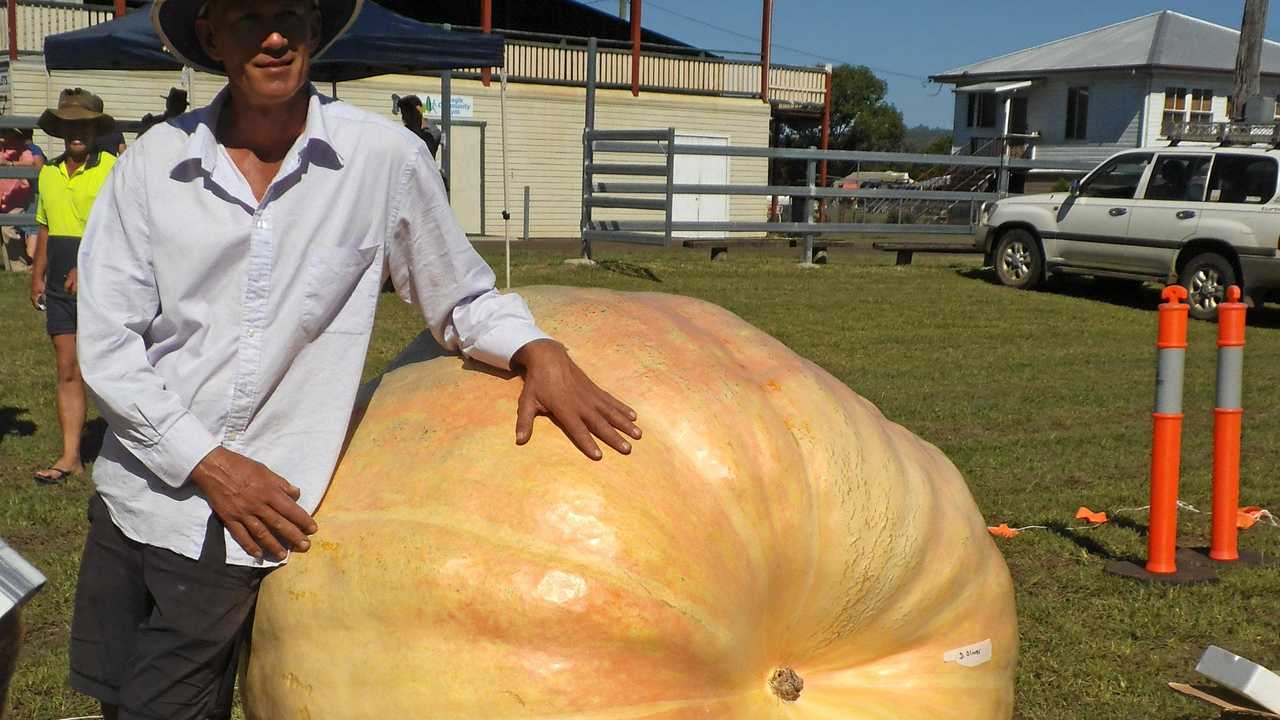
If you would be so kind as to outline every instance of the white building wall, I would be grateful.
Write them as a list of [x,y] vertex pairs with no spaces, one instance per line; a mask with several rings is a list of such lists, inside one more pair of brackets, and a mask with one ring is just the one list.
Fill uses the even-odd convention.
[[[531,237],[538,238],[578,236],[581,210],[582,135],[585,119],[585,90],[581,88],[512,83],[507,96],[508,169],[512,235],[519,237],[523,223],[523,187],[529,184],[532,194]],[[172,86],[188,88],[193,109],[208,103],[225,84],[225,78],[204,73],[109,71],[46,72],[40,57],[27,56],[12,65],[10,76],[12,114],[37,115],[56,102],[61,88],[82,87],[102,97],[108,113],[124,121],[163,111],[163,97]],[[655,93],[644,93],[637,99],[625,91],[599,91],[596,127],[603,129],[652,129],[672,127],[685,134],[724,137],[734,146],[768,147],[771,108],[758,100]],[[502,234],[502,120],[497,78],[488,88],[473,80],[454,80],[453,94],[473,98],[475,120],[487,123],[485,138],[485,229],[488,234]],[[432,77],[382,76],[338,85],[339,99],[392,119],[391,94],[440,93],[440,80]],[[730,158],[729,183],[765,185],[768,180],[767,159]],[[735,196],[729,201],[729,220],[766,221],[768,197]],[[658,219],[659,213],[600,209],[598,219]],[[37,131],[36,140],[51,157],[64,151],[60,142]],[[631,156],[614,161],[656,163],[656,158]],[[659,178],[611,179],[656,182]],[[327,95],[331,90],[328,85],[319,87]]]

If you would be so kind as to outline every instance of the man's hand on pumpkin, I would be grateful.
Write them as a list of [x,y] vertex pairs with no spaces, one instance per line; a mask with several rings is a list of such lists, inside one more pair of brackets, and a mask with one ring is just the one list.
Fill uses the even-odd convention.
[[564,346],[550,340],[537,340],[524,345],[512,358],[512,366],[524,375],[524,387],[517,406],[516,445],[524,445],[532,436],[534,420],[537,415],[547,415],[559,426],[578,449],[593,460],[600,460],[603,455],[594,437],[623,454],[629,454],[632,446],[619,432],[638,440],[642,437],[635,411],[594,384],[569,356]]
[[220,446],[211,452],[196,466],[189,479],[204,495],[231,535],[249,555],[261,561],[265,552],[278,560],[284,560],[288,549],[297,552],[306,552],[311,547],[307,536],[317,533],[318,528],[311,516],[296,503],[301,491],[260,463]]

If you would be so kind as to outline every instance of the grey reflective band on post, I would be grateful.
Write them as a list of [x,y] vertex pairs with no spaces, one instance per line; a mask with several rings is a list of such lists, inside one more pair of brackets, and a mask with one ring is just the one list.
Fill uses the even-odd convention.
[[1158,349],[1157,379],[1156,388],[1155,412],[1159,414],[1181,414],[1183,410],[1183,384],[1186,348]]
[[1242,383],[1244,348],[1241,346],[1219,347],[1217,381],[1216,408],[1227,410],[1237,410],[1242,409]]

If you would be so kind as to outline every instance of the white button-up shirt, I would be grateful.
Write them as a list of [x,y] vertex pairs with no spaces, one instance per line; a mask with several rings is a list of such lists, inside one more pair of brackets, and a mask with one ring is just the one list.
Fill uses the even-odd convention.
[[[220,445],[263,463],[301,490],[300,506],[313,513],[326,491],[345,435],[372,328],[385,263],[401,296],[420,309],[431,332],[444,348],[503,369],[521,346],[542,337],[521,297],[497,293],[493,272],[473,249],[453,216],[438,172],[424,144],[402,126],[318,94],[312,88],[306,126],[260,202],[214,134],[218,113],[229,95],[225,90],[207,107],[151,129],[123,155],[97,199],[82,242],[79,260],[78,347],[82,375],[111,427],[94,469],[94,480],[120,530],[134,540],[198,559],[211,509],[187,478],[201,459]],[[227,562],[241,565],[259,565],[227,534]]]

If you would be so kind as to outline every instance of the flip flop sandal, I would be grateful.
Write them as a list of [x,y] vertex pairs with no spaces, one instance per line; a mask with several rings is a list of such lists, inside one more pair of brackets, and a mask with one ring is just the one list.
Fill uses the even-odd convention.
[[65,483],[66,478],[75,474],[69,470],[54,467],[45,472],[53,473],[49,475],[42,475],[39,473],[33,474],[33,479],[38,483],[44,485],[53,485]]

